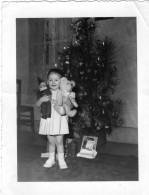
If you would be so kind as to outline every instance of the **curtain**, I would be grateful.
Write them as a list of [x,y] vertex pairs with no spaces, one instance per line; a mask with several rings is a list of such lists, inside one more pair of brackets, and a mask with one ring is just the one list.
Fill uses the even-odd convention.
[[40,77],[46,81],[46,76],[49,69],[54,67],[58,60],[59,52],[61,52],[65,45],[66,46],[71,40],[71,30],[70,26],[72,19],[70,18],[38,18],[34,19],[33,17],[33,19],[29,19],[29,69],[28,90],[28,94],[27,103],[29,104],[33,104],[37,100],[36,93],[37,89],[38,91],[38,82],[37,78]]
[[35,102],[36,100],[36,90],[38,89],[37,76],[39,76],[42,78],[44,74],[44,28],[44,20],[42,19],[29,19],[29,69],[28,88],[28,96],[27,103],[31,104]]

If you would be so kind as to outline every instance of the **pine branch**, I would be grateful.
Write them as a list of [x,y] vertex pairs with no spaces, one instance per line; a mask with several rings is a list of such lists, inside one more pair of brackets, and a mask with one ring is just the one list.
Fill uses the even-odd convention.
[[[79,106],[84,110],[84,104],[89,104],[91,108],[90,109],[90,120],[94,128],[99,122],[102,128],[109,127],[105,129],[109,135],[112,131],[113,127],[119,124],[119,125],[123,123],[123,119],[121,117],[121,108],[123,105],[121,101],[116,100],[112,99],[112,95],[116,90],[119,83],[117,64],[115,56],[115,45],[112,40],[106,37],[104,40],[97,40],[93,37],[94,33],[95,25],[87,18],[78,18],[71,26],[73,34],[73,39],[69,46],[65,47],[63,51],[59,55],[59,65],[63,70],[69,79],[73,79],[76,83],[76,87],[77,101],[79,102]],[[96,121],[94,120],[96,117]]]

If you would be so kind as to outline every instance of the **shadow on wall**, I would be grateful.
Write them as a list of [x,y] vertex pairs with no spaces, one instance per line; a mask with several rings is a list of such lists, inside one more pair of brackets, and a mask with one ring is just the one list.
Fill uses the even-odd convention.
[[124,118],[125,122],[124,126],[127,127],[137,128],[138,126],[137,109],[137,53],[136,24],[136,20],[135,16],[130,18],[117,18],[110,20],[106,20],[98,21],[96,25],[96,34],[95,36],[100,39],[102,39],[107,36],[113,40],[116,45],[116,49],[117,65],[119,74],[120,82],[120,83],[117,90],[116,95],[117,96],[121,98],[125,101]]

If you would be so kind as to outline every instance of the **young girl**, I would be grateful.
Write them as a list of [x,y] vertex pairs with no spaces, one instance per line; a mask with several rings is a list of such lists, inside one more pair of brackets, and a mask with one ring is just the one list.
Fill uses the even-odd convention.
[[52,167],[53,164],[55,164],[55,150],[57,147],[58,156],[58,160],[60,169],[66,169],[67,167],[66,163],[64,159],[64,153],[63,138],[64,134],[69,134],[68,121],[68,119],[66,115],[62,116],[55,111],[54,108],[54,104],[56,101],[57,94],[59,90],[60,84],[60,80],[62,76],[62,74],[60,70],[58,69],[53,69],[48,72],[48,79],[47,83],[49,86],[52,93],[51,99],[50,100],[50,96],[44,96],[39,99],[36,103],[36,107],[40,107],[43,102],[46,102],[51,101],[51,118],[49,118],[45,119],[41,118],[39,132],[39,134],[46,135],[47,135],[49,143],[49,159],[45,162],[46,163],[42,166],[47,168]]

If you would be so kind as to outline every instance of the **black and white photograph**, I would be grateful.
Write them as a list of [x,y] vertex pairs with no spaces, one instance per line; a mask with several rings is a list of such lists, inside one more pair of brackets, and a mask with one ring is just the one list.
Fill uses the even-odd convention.
[[[136,17],[77,17],[75,18],[16,18],[17,75],[17,137],[18,181],[138,181],[138,134],[137,103],[137,44]],[[97,155],[95,159],[91,160],[79,158],[76,154],[80,149],[80,143],[84,135],[98,136]]]
[[149,160],[147,153],[149,145],[147,140],[148,134],[147,128],[148,120],[148,78],[146,69],[149,58],[147,54],[149,37],[149,19],[145,14],[145,4],[126,2],[81,2],[47,2],[9,3],[5,2],[2,8],[2,75],[1,79],[2,93],[2,126],[2,134],[1,138],[2,144],[1,156],[2,166],[2,194],[11,194],[58,194],[63,191],[67,194],[88,194],[93,193],[112,194],[128,195],[131,193],[148,195],[149,190],[145,181],[149,179],[147,175],[149,168],[148,164]]

